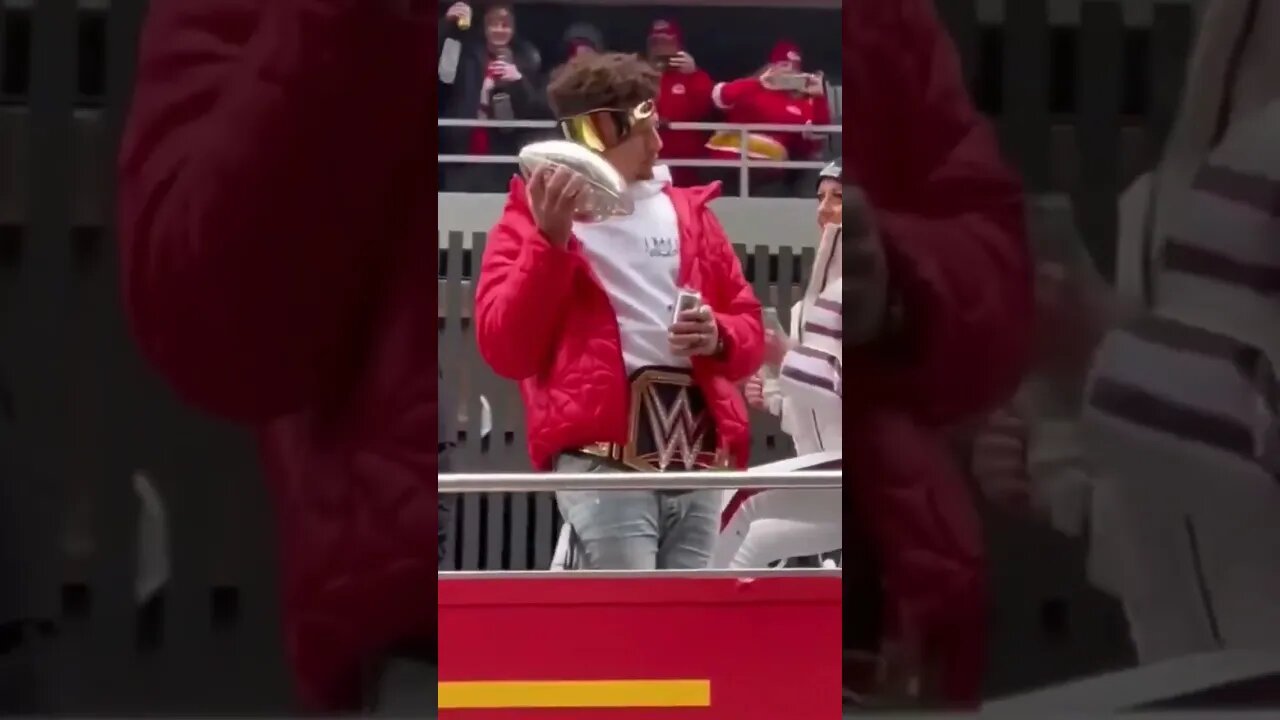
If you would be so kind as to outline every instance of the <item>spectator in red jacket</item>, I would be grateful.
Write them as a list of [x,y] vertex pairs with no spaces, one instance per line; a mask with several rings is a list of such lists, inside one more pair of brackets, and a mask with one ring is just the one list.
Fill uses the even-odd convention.
[[[734,81],[715,84],[711,96],[715,106],[723,111],[725,121],[732,124],[809,125],[825,125],[830,123],[830,108],[825,93],[825,84],[821,73],[804,73],[801,51],[793,42],[784,40],[777,43],[770,55],[769,63],[754,75]],[[799,161],[817,159],[824,147],[824,136],[801,132],[776,132],[754,131],[748,134],[746,155],[754,160],[777,161]],[[799,174],[776,168],[755,170],[750,173],[751,195],[784,196],[792,194],[792,180]],[[743,155],[741,134],[735,132],[721,131],[712,136],[706,145],[711,158],[740,159]],[[728,185],[736,188],[738,172],[723,173]]]
[[[698,67],[693,57],[687,52],[681,31],[673,21],[664,18],[653,21],[648,40],[647,57],[662,74],[657,106],[658,112],[664,122],[705,122],[709,120],[713,107],[711,97],[713,83],[709,75]],[[705,144],[710,132],[695,130],[674,130],[667,128],[661,131],[663,147],[662,157],[672,159],[700,159],[706,156]],[[690,186],[696,184],[700,175],[697,168],[678,167],[671,170],[674,184],[678,186]]]
[[863,342],[844,341],[846,533],[865,532],[876,551],[884,592],[886,648],[900,647],[899,657],[922,659],[921,672],[936,701],[955,706],[975,706],[980,702],[987,636],[986,573],[980,526],[966,482],[945,439],[949,428],[978,418],[1011,397],[1029,360],[1033,309],[1032,277],[1020,183],[1003,163],[993,132],[968,100],[956,53],[929,0],[850,3],[844,14],[844,113],[857,122],[857,131],[844,135],[845,179],[863,191],[884,251],[892,310],[880,332]]
[[[548,99],[568,136],[601,152],[626,180],[634,213],[596,223],[576,222],[574,210],[586,182],[566,168],[537,172],[528,183],[513,181],[504,213],[488,236],[476,291],[475,324],[480,353],[497,373],[519,381],[524,400],[530,454],[536,468],[570,472],[699,470],[746,465],[749,441],[746,408],[734,385],[761,365],[763,346],[761,307],[742,274],[736,255],[708,204],[716,195],[715,188],[676,189],[658,159],[661,146],[654,107],[660,75],[646,62],[630,54],[578,55],[559,69],[549,85]],[[705,568],[717,533],[722,492],[708,490],[679,493],[644,491],[558,491],[559,510],[572,530],[570,567],[597,569]],[[700,300],[687,309],[673,308],[682,287],[700,292]]]
[[[276,515],[282,578],[283,638],[299,697],[309,711],[357,711],[383,660],[436,653],[436,571],[430,557],[436,530],[436,381],[425,369],[436,364],[435,246],[423,242],[437,209],[430,191],[434,109],[422,89],[434,81],[433,6],[405,14],[395,0],[154,0],[142,34],[134,98],[118,164],[118,217],[124,303],[141,351],[183,400],[255,431]],[[1020,379],[1029,331],[1031,292],[1019,185],[1001,163],[993,136],[966,99],[955,55],[926,0],[851,3],[845,14],[845,101],[859,128],[846,138],[845,167],[873,205],[900,314],[901,333],[845,349],[847,502],[880,551],[889,612],[897,637],[917,637],[938,666],[947,697],[957,704],[975,700],[982,675],[984,624],[982,547],[973,510],[936,430],[1003,402]],[[626,389],[616,317],[577,241],[555,248],[536,227],[529,201],[516,191],[488,249],[477,312],[491,363],[522,382],[530,407],[530,448],[543,469],[560,450],[591,441],[593,420],[613,438],[626,434]],[[736,465],[745,461],[746,421],[732,380],[748,376],[761,361],[759,310],[707,205],[714,189],[664,189],[682,229],[679,280],[701,290],[725,342],[720,354],[690,360]],[[537,288],[536,302],[520,305],[516,287]],[[565,343],[542,347],[554,323]]]

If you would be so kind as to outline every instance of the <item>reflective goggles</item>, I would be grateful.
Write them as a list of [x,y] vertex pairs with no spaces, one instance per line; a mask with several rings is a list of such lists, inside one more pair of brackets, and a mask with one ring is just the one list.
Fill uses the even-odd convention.
[[625,141],[638,125],[657,122],[656,103],[651,98],[630,109],[602,108],[592,110],[559,121],[560,128],[567,139],[601,153],[609,148],[603,139],[608,135],[602,124],[605,118],[609,118],[617,130],[618,139],[616,144]]

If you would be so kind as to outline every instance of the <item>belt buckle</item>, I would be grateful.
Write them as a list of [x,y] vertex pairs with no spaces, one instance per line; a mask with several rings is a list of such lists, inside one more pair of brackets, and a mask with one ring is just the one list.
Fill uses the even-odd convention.
[[[718,452],[703,450],[710,429],[710,413],[705,409],[698,413],[694,412],[690,395],[693,382],[689,374],[660,370],[648,370],[640,373],[631,384],[631,414],[628,443],[623,449],[622,462],[641,471],[664,472],[677,460],[688,470],[703,469],[718,465]],[[647,421],[655,449],[648,452],[641,452],[638,446],[641,428],[639,423]],[[677,388],[670,402],[666,401],[658,391],[659,384]]]

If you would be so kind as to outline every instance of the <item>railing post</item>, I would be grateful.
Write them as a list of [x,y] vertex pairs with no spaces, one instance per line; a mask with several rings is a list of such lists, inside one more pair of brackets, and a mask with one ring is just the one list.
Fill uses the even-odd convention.
[[740,158],[741,162],[739,166],[739,197],[745,198],[749,196],[748,188],[749,182],[749,149],[748,134],[746,130],[739,128]]

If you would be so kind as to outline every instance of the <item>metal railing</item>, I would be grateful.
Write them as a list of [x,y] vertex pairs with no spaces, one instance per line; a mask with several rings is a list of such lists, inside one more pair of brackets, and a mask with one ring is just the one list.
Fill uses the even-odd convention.
[[693,570],[584,570],[560,571],[540,570],[506,571],[472,571],[442,570],[438,572],[438,580],[499,579],[537,579],[574,580],[682,578],[703,580],[712,579],[728,579],[741,580],[777,578],[842,577],[842,568],[818,568],[809,568],[697,569]]
[[758,473],[747,471],[661,472],[639,473],[447,473],[438,476],[439,492],[448,494],[471,493],[606,490],[694,490],[717,489],[831,489],[842,487],[842,472],[836,470],[783,473]]
[[[830,489],[843,487],[842,472],[837,470],[772,473],[744,471],[703,472],[593,473],[446,473],[438,476],[439,492],[449,494],[474,493],[521,493],[563,490],[697,490],[720,489]],[[579,570],[555,574],[556,578],[613,579],[667,577],[683,577],[699,579],[740,579],[790,577],[840,577],[843,570],[826,568],[783,568],[775,569],[635,570]],[[521,571],[439,571],[440,579],[523,579],[547,576],[548,570]]]
[[[741,155],[737,158],[715,159],[663,159],[663,163],[672,167],[737,168],[739,173],[739,196],[748,198],[750,169],[792,169],[811,170],[821,169],[826,163],[818,160],[798,161],[755,160],[748,157],[749,134],[753,132],[774,133],[797,133],[834,136],[842,134],[842,125],[746,124],[736,124],[705,122],[674,122],[663,125],[667,129],[716,132],[729,131],[737,133]],[[558,127],[553,120],[497,120],[454,118],[438,118],[438,128],[486,128],[544,130],[554,130]],[[438,156],[438,164],[516,164],[519,158],[508,155],[442,154]]]

